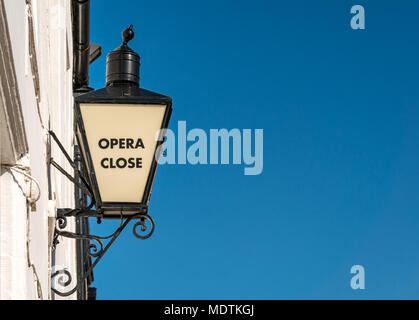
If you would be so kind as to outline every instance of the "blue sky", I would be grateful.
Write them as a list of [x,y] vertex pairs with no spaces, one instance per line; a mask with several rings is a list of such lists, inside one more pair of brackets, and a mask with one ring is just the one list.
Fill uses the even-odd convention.
[[[159,166],[151,200],[150,213],[156,221],[156,232],[146,241],[137,240],[128,227],[96,268],[94,286],[98,287],[98,299],[419,299],[419,167],[419,62],[419,3],[415,1],[244,1],[111,1],[99,0],[91,4],[91,41],[102,45],[103,56],[90,67],[91,86],[98,89],[105,85],[105,55],[121,43],[121,31],[132,23],[136,34],[130,46],[142,55],[141,87],[172,96],[174,110],[170,127],[176,131],[177,121],[186,120],[188,128],[264,129],[264,172],[258,176],[243,176],[243,166],[167,165]],[[364,5],[366,13],[366,31],[350,29],[350,8],[357,4]],[[365,266],[366,290],[353,291],[350,286],[350,267],[356,264]],[[99,227],[92,221],[92,231],[106,235],[116,228],[118,221],[104,221]]]

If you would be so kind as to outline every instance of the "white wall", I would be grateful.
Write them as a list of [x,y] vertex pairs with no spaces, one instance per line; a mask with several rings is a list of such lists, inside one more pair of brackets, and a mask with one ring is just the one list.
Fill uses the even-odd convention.
[[[28,6],[25,0],[0,0],[4,2],[8,23],[16,74],[29,150],[29,154],[21,161],[30,168],[30,174],[39,182],[41,191],[40,199],[36,203],[36,208],[28,208],[23,190],[30,181],[21,174],[2,167],[0,182],[0,299],[38,299],[42,290],[42,299],[55,298],[50,289],[51,257],[51,247],[49,246],[48,207],[51,203],[48,198],[47,159],[47,130],[49,122],[52,130],[56,133],[68,152],[72,155],[73,143],[72,55],[71,10],[69,0],[31,0],[31,10],[33,15],[34,35],[38,75],[32,73],[33,61],[29,55],[30,37],[28,21]],[[58,208],[74,208],[74,185],[54,168],[51,169],[52,197]],[[55,253],[56,264],[66,268],[76,279],[76,263],[75,240],[61,239]],[[62,165],[68,172],[72,173],[71,167],[67,163],[57,146],[53,143],[52,153],[54,160]],[[37,99],[33,83],[38,76],[41,96]],[[69,231],[74,230],[74,221],[69,220]],[[69,299],[77,298],[74,293]]]

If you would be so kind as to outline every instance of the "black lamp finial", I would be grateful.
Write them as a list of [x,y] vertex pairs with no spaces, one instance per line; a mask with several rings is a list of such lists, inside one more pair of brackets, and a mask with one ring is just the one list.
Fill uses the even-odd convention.
[[123,45],[127,45],[128,42],[133,39],[135,34],[134,35],[133,26],[131,23],[130,25],[127,29],[123,30],[122,35],[123,41]]
[[127,45],[129,41],[133,39],[134,37],[133,25],[131,24],[128,28],[122,31],[122,35],[123,43],[117,48],[107,55],[106,80],[106,86],[122,85],[120,84],[139,86],[140,75],[139,71],[140,67],[140,56]]

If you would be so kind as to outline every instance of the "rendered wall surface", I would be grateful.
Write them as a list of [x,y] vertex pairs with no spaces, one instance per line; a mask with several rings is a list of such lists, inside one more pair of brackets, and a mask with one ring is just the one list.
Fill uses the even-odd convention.
[[[47,208],[74,208],[74,185],[55,169],[51,168],[50,189],[48,179],[47,152],[48,140],[47,131],[49,127],[54,131],[68,152],[72,156],[73,144],[72,49],[71,1],[61,0],[0,0],[0,8],[7,20],[10,43],[1,43],[0,47],[10,46],[13,62],[0,61],[1,64],[13,65],[19,96],[15,102],[20,105],[23,120],[22,124],[26,137],[29,152],[16,160],[12,154],[13,150],[10,136],[5,128],[8,124],[6,95],[12,89],[2,86],[4,96],[0,95],[1,145],[0,152],[9,154],[2,155],[2,165],[0,175],[0,299],[59,299],[51,291],[51,273],[59,266],[68,270],[76,279],[76,260],[75,241],[62,238],[54,252],[50,246],[54,220],[50,218],[55,212]],[[10,166],[17,164],[40,184],[40,198],[33,204],[28,203],[27,198],[31,196],[35,197],[38,189],[32,180]],[[58,147],[52,143],[52,153],[53,159],[71,173],[72,171]],[[69,220],[69,231],[74,230],[74,221]],[[66,299],[76,299],[75,293]],[[0,74],[5,80],[6,74]]]

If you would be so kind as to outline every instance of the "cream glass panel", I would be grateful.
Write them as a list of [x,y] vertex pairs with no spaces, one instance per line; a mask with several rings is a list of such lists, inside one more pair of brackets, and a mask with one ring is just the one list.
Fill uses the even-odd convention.
[[101,197],[103,202],[141,202],[151,167],[157,143],[156,136],[161,127],[166,108],[166,106],[160,105],[116,104],[81,104],[80,107],[90,151]]

